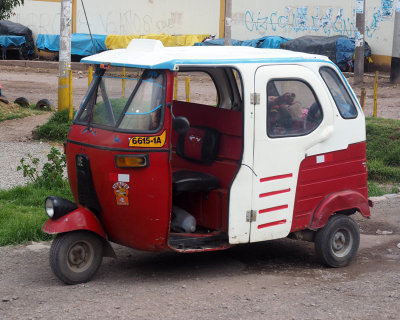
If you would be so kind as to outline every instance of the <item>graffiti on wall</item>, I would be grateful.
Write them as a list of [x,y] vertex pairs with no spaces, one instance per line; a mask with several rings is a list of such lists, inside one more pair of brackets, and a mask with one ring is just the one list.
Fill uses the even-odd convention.
[[[183,24],[182,20],[183,14],[182,12],[172,12],[164,19],[155,19],[150,15],[145,14],[143,15],[139,14],[133,10],[127,10],[118,14],[118,19],[116,19],[116,12],[100,13],[97,17],[97,29],[99,29],[101,33],[108,34],[137,34],[160,33],[166,33],[170,32]],[[80,13],[78,17],[78,30],[83,30],[86,26],[86,21],[84,15]]]
[[[323,9],[319,7],[310,7],[305,6],[301,7],[286,7],[284,14],[277,11],[266,14],[260,11],[256,12],[247,9],[244,15],[244,24],[246,29],[251,32],[255,32],[260,34],[273,33],[285,34],[289,33],[308,32],[322,33],[327,36],[339,34],[350,37],[354,37],[358,33],[355,22],[355,11],[353,8],[351,16],[345,16],[343,8],[335,8],[331,7]],[[392,19],[393,9],[393,0],[381,0],[381,7],[376,7],[368,11],[366,15],[366,37],[371,38],[379,28],[382,21]]]
[[[101,12],[95,17],[88,17],[91,24],[91,28],[94,33],[107,34],[136,34],[159,33],[171,33],[178,32],[183,26],[183,12],[170,12],[168,16],[164,19],[155,19],[150,15],[145,14],[141,15],[131,10],[118,13],[112,12]],[[12,19],[16,22],[21,23],[32,29],[35,34],[43,33],[44,34],[59,34],[60,26],[60,13],[47,12],[38,12],[32,11],[27,14],[18,14]],[[77,21],[77,32],[87,33],[88,29],[85,17],[83,12],[78,12]]]
[[393,0],[381,0],[382,15],[382,19],[385,20],[389,20],[392,18],[393,8]]

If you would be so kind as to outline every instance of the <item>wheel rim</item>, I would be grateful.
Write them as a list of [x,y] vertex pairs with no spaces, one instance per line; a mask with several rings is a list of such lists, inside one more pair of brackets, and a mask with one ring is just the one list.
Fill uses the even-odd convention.
[[93,247],[91,243],[87,241],[80,240],[73,243],[70,247],[67,253],[67,264],[70,270],[78,273],[86,271],[90,267],[93,262],[94,256],[94,251]]
[[333,235],[331,241],[331,250],[335,256],[341,258],[341,257],[345,257],[350,252],[353,245],[354,240],[352,235],[350,231],[349,230],[345,228],[341,228],[336,231]]

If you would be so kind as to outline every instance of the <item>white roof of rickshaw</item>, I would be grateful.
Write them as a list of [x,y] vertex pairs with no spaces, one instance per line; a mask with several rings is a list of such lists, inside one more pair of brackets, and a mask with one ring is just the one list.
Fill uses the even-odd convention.
[[112,66],[141,68],[144,69],[163,69],[176,70],[181,66],[208,66],[245,64],[254,63],[258,64],[271,63],[281,63],[314,62],[317,60],[325,62],[330,61],[327,57],[323,56],[278,49],[264,49],[241,46],[203,46],[181,47],[164,47],[161,41],[149,39],[133,39],[126,49],[117,49],[107,51],[81,59],[81,62],[91,64],[108,64]]

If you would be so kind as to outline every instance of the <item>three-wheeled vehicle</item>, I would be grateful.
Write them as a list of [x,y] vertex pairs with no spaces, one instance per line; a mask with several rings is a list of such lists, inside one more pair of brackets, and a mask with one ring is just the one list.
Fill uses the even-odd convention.
[[[50,265],[57,277],[69,285],[89,281],[100,266],[103,256],[115,256],[110,242],[141,250],[152,251],[173,250],[179,252],[197,252],[226,249],[234,245],[288,237],[315,242],[316,254],[324,264],[335,268],[349,265],[358,250],[360,238],[358,226],[350,216],[357,211],[364,217],[370,217],[367,184],[365,119],[354,93],[337,67],[325,57],[288,51],[242,47],[164,47],[161,42],[153,40],[133,40],[126,49],[108,51],[83,59],[85,63],[96,65],[95,76],[71,126],[65,146],[68,176],[75,202],[52,196],[47,198],[45,204],[49,219],[42,229],[49,234],[57,234],[50,251]],[[210,80],[196,97],[196,103],[179,98],[176,89],[178,76],[200,74]]]

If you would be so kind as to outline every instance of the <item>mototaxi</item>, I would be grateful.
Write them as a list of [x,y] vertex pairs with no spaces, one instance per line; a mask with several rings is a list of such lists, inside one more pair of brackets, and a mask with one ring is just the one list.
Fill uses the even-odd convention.
[[[339,267],[349,265],[356,253],[360,242],[359,227],[350,216],[358,211],[364,217],[370,216],[367,185],[365,118],[353,91],[338,68],[326,57],[280,50],[239,47],[165,47],[158,40],[133,40],[126,49],[111,50],[85,58],[81,61],[96,66],[95,76],[74,119],[65,144],[68,178],[75,202],[52,196],[46,198],[46,209],[49,219],[42,229],[49,234],[57,234],[50,249],[50,265],[56,276],[68,285],[89,281],[97,271],[104,256],[115,257],[111,242],[139,250],[154,251],[171,250],[184,253],[227,249],[234,245],[289,237],[315,242],[316,254],[324,265]],[[208,76],[216,94],[210,97],[206,89],[194,103],[178,97],[177,87],[183,78],[196,72]]]

